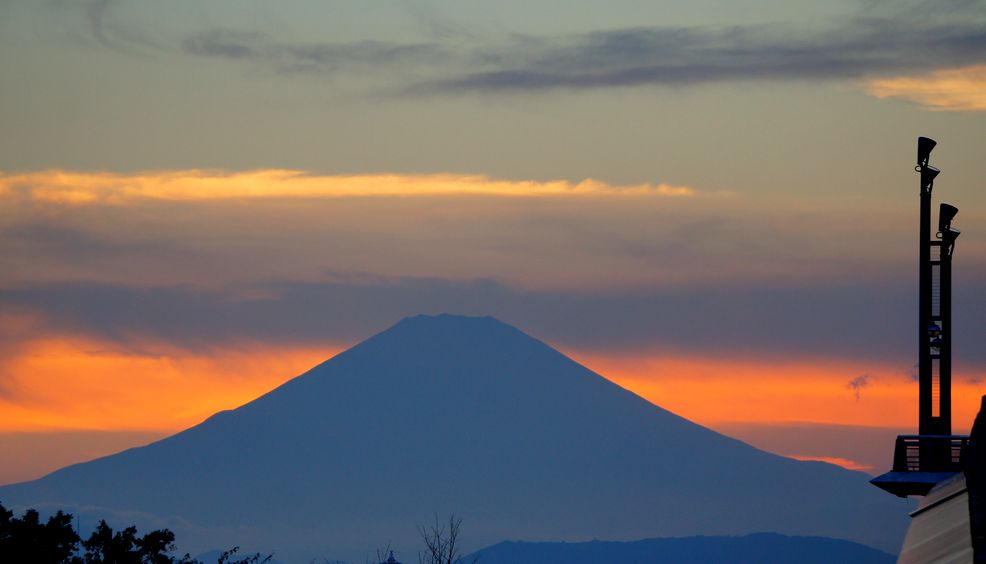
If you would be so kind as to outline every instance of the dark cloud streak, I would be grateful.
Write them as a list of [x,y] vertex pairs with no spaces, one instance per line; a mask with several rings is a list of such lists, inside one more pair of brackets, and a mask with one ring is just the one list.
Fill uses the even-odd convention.
[[[417,43],[370,39],[354,41],[300,41],[275,36],[260,30],[212,28],[186,34],[177,39],[177,48],[192,56],[246,62],[269,67],[281,73],[332,76],[342,73],[384,81],[391,93],[428,95],[479,92],[532,92],[559,89],[577,90],[651,85],[680,86],[739,80],[850,80],[986,62],[986,1],[954,0],[948,2],[864,3],[856,13],[816,23],[790,22],[728,26],[646,27],[605,30],[557,36],[509,35],[497,42],[475,36],[464,26],[452,27],[421,6],[410,8],[410,15],[428,28],[429,39]],[[80,10],[91,36],[104,47],[122,52],[174,48],[175,41],[159,41],[135,22],[118,18],[121,11],[114,0],[88,0],[79,3],[55,2],[56,6]]]
[[[122,343],[138,343],[141,338],[161,340],[191,349],[214,347],[244,339],[276,343],[321,342],[353,343],[411,314],[448,312],[478,315],[493,315],[556,344],[587,351],[623,351],[664,350],[713,355],[822,356],[833,358],[910,359],[912,339],[911,288],[876,286],[844,287],[742,287],[718,285],[629,291],[610,290],[587,293],[528,291],[491,280],[458,281],[421,278],[390,278],[356,274],[319,282],[284,281],[228,287],[219,292],[190,286],[138,288],[107,284],[61,283],[0,290],[0,308],[37,311],[46,321],[40,332],[89,335]],[[974,332],[956,331],[973,342],[956,342],[966,360],[986,361],[986,352],[976,352]],[[984,310],[984,304],[976,303],[969,310]]]
[[152,39],[152,34],[147,27],[130,20],[124,21],[118,18],[121,4],[119,0],[53,0],[49,4],[56,9],[81,16],[85,23],[87,35],[104,48],[126,55],[142,55],[161,49],[162,45],[159,41]]
[[363,41],[348,43],[294,43],[276,40],[259,32],[222,29],[214,29],[187,36],[181,44],[185,51],[196,56],[243,60],[269,64],[281,71],[292,72],[314,72],[327,75],[346,69],[365,67],[389,67],[402,64],[438,63],[448,54],[437,45],[425,43],[403,44],[384,41]]
[[63,226],[53,222],[35,222],[0,228],[0,248],[9,253],[15,253],[43,255],[50,260],[96,260],[125,257],[132,260],[139,257],[154,256],[156,260],[190,260],[197,256],[194,251],[175,247],[166,243],[150,240],[117,240],[82,229]]
[[605,31],[541,42],[524,42],[532,49],[498,57],[504,61],[517,60],[494,69],[468,73],[414,85],[411,92],[532,91],[560,88],[581,89],[651,85],[683,86],[722,81],[749,80],[806,80],[853,79],[925,69],[960,66],[986,61],[986,21],[942,24],[883,18],[858,18],[835,24],[826,30],[809,30],[781,24],[714,29],[702,28],[648,28]]
[[[187,37],[182,44],[187,53],[200,56],[251,61],[284,70],[328,75],[345,69],[392,68],[399,64],[415,71],[418,78],[398,89],[403,93],[423,94],[601,88],[652,85],[682,86],[724,81],[749,80],[810,80],[853,79],[986,62],[986,6],[959,2],[944,16],[933,17],[917,9],[890,16],[882,9],[834,20],[818,27],[790,24],[766,24],[726,27],[662,27],[607,30],[559,37],[513,36],[497,45],[458,39],[414,44],[368,41],[345,43],[295,43],[275,40],[260,33],[213,29]],[[955,12],[969,15],[960,19]]]

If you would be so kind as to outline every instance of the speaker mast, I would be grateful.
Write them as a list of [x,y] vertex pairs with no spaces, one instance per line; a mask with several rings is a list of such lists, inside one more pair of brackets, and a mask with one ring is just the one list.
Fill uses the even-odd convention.
[[941,204],[936,233],[932,236],[931,225],[932,191],[940,170],[929,165],[930,155],[938,142],[926,137],[919,137],[915,170],[920,176],[918,338],[919,434],[898,436],[895,446],[893,470],[872,480],[873,484],[899,496],[926,495],[934,485],[961,470],[961,454],[969,437],[951,435],[951,353],[952,347],[951,296],[952,255],[959,232],[950,225],[959,209],[948,204]]

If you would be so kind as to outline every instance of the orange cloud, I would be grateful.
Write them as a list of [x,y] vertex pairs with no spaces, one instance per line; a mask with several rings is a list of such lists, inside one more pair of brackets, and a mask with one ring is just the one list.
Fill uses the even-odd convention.
[[22,196],[34,201],[66,205],[106,204],[117,205],[140,199],[195,201],[229,199],[391,197],[469,195],[509,197],[596,196],[694,196],[697,192],[692,188],[661,183],[617,186],[591,179],[575,183],[562,180],[548,181],[516,181],[495,179],[481,175],[432,174],[424,175],[373,174],[369,175],[314,175],[295,170],[269,169],[241,172],[202,170],[186,170],[129,174],[74,172],[56,170],[0,175],[0,196]]
[[920,76],[905,76],[871,80],[866,84],[867,93],[880,98],[897,98],[914,102],[932,110],[947,111],[986,111],[986,65],[975,65],[961,68],[939,70]]

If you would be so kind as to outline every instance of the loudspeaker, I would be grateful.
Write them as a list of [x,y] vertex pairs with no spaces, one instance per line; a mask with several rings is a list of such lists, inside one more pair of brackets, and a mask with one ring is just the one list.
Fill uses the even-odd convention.
[[938,142],[926,137],[918,137],[917,162],[917,169],[927,166],[930,156],[930,154]]
[[946,203],[941,203],[940,208],[938,222],[938,232],[944,232],[948,230],[951,222],[957,213],[959,209]]

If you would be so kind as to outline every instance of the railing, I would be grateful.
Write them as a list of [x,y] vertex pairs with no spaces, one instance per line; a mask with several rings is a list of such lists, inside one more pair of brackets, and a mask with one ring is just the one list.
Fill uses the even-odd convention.
[[962,459],[968,445],[969,436],[913,435],[903,435],[897,437],[895,445],[893,472],[957,472],[962,470]]

